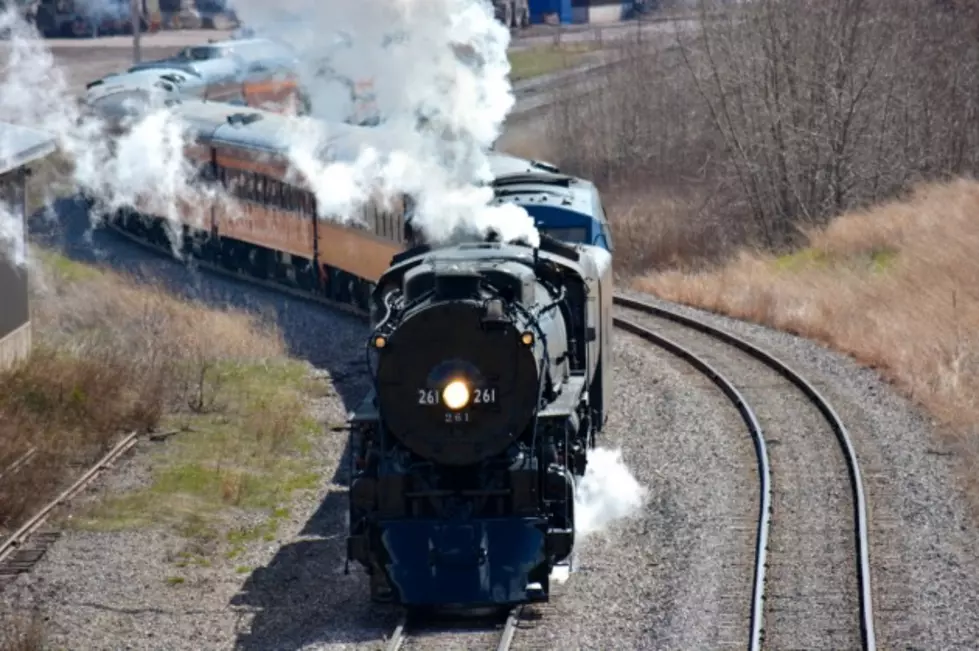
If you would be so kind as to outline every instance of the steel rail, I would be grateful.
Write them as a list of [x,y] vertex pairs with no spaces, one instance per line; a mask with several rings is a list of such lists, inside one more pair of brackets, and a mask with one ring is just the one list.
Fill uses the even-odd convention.
[[[507,617],[502,630],[500,640],[495,651],[509,651],[515,637],[517,625],[522,611],[522,606],[518,606],[509,610]],[[406,631],[409,619],[407,612],[401,615],[385,647],[386,651],[400,651],[409,637]]]
[[401,617],[385,647],[386,651],[399,651],[401,648],[405,640],[405,634],[404,632],[407,625],[407,613],[401,615]]
[[510,610],[502,633],[500,641],[497,647],[497,651],[509,651],[516,633],[516,627],[522,613],[522,607],[517,607]]
[[857,567],[860,590],[859,596],[861,633],[864,651],[876,651],[876,645],[871,586],[871,570],[869,557],[868,512],[867,503],[858,461],[848,430],[828,400],[810,383],[794,369],[770,353],[726,331],[707,324],[700,320],[645,302],[617,294],[612,301],[616,305],[665,319],[690,328],[735,347],[773,369],[798,388],[818,408],[833,430],[843,451],[854,496],[854,514],[857,542]]
[[15,460],[2,472],[0,472],[0,480],[7,476],[14,474],[22,467],[31,460],[38,450],[32,446],[23,454]]
[[54,509],[74,496],[90,483],[98,474],[110,464],[136,445],[138,433],[133,431],[123,439],[95,464],[88,469],[80,478],[28,520],[27,522],[0,544],[0,562],[4,561],[16,551],[20,546],[24,542],[42,526]]
[[772,486],[769,457],[762,427],[750,405],[738,389],[720,372],[699,356],[670,339],[638,324],[618,317],[613,317],[614,325],[674,354],[711,379],[736,407],[745,423],[752,437],[758,462],[760,485],[760,503],[756,537],[754,575],[753,574],[749,651],[760,651],[764,620],[765,580],[770,533]]

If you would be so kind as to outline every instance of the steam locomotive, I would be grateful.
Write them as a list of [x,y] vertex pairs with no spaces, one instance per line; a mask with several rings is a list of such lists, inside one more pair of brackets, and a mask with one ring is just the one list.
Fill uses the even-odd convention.
[[350,491],[350,534],[347,554],[368,569],[372,599],[416,606],[497,606],[549,600],[551,571],[559,564],[570,565],[575,539],[575,487],[605,420],[609,382],[611,255],[600,247],[566,244],[545,234],[539,246],[474,241],[436,248],[420,245],[394,257],[372,296],[371,370],[374,388],[352,416],[354,477]]
[[[449,242],[431,243],[414,224],[409,199],[368,201],[353,221],[331,221],[320,213],[311,184],[288,163],[288,123],[309,119],[221,103],[179,99],[167,103],[194,134],[185,155],[198,166],[201,181],[225,189],[223,200],[193,199],[176,228],[147,202],[114,214],[109,222],[132,237],[170,249],[175,240],[185,257],[354,307],[370,315],[371,331],[367,347],[373,388],[351,415],[348,558],[367,569],[372,600],[414,606],[496,606],[549,600],[552,571],[561,564],[571,569],[575,538],[575,489],[606,418],[610,389],[612,246],[599,194],[593,183],[563,174],[553,166],[489,151],[495,204],[513,203],[526,208],[540,232],[539,246],[462,232]],[[382,130],[338,123],[319,155],[354,159],[362,148],[383,138]]]

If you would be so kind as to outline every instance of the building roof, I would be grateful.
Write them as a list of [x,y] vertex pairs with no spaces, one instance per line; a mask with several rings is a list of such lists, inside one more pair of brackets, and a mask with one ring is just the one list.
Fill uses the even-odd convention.
[[55,138],[41,131],[4,122],[0,122],[0,175],[43,157],[49,154],[55,150]]

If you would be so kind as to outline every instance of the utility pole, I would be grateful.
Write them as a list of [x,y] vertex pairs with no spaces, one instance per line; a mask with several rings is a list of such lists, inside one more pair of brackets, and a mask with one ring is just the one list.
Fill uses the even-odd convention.
[[141,62],[141,51],[140,47],[141,31],[141,10],[142,0],[131,0],[131,16],[133,35],[133,61],[135,65]]

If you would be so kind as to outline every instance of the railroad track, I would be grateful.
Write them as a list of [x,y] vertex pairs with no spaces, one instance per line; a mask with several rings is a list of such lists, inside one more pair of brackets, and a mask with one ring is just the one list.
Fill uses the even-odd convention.
[[453,638],[453,648],[465,648],[470,650],[483,649],[499,651],[508,651],[513,643],[523,607],[516,607],[507,611],[505,620],[499,615],[467,619],[460,619],[450,622],[443,620],[434,620],[415,615],[403,614],[394,629],[385,646],[386,651],[406,651],[418,647],[423,647],[433,637],[440,637],[443,643],[447,635]]
[[[759,500],[754,569],[750,597],[748,648],[756,651],[764,646],[800,648],[826,644],[831,648],[861,648],[868,651],[876,650],[871,585],[866,503],[859,466],[848,431],[828,401],[805,378],[780,360],[733,334],[671,310],[622,296],[613,298],[617,308],[639,314],[639,321],[614,315],[615,325],[678,356],[711,379],[737,408],[752,437],[758,462]],[[782,401],[785,387],[779,384],[759,386],[753,381],[732,382],[730,369],[743,362],[744,356],[778,376],[814,409],[823,420],[823,429],[831,429],[838,444],[834,454],[802,455],[814,447],[827,451],[827,440],[818,440],[817,433],[806,430],[803,437],[793,436],[792,428],[772,417],[772,429],[780,438],[767,440],[759,418],[745,394],[757,396],[776,388]],[[830,506],[847,507],[849,527],[834,519],[817,531],[812,522],[819,524],[819,514],[799,507],[807,498],[828,501]],[[832,499],[840,474],[846,474],[850,499]],[[792,544],[800,538],[821,533],[829,537],[819,544]],[[806,592],[816,574],[816,593]],[[770,446],[777,442],[779,452],[770,454]],[[801,641],[800,632],[815,634]],[[732,352],[743,359],[736,362],[730,357]],[[743,366],[737,366],[737,374],[743,378]],[[817,558],[800,558],[815,551]],[[835,463],[835,472],[826,470]]]
[[43,556],[47,550],[58,538],[60,534],[56,531],[41,531],[42,527],[55,509],[70,500],[93,481],[99,474],[136,445],[138,434],[133,432],[124,438],[68,488],[41,509],[23,525],[0,543],[0,587],[20,574],[29,571]]

